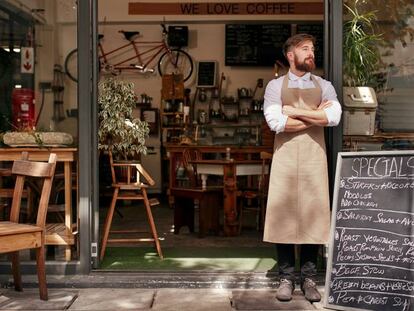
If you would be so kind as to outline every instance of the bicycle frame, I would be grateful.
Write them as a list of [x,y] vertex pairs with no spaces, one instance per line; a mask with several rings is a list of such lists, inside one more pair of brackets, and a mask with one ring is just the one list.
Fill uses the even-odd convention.
[[[105,52],[102,41],[102,36],[99,37],[98,48],[98,56],[100,71],[114,75],[118,75],[124,70],[128,70],[143,74],[148,73],[154,73],[158,68],[158,73],[162,76],[166,74],[182,74],[185,82],[189,79],[193,71],[194,65],[190,55],[179,47],[170,48],[167,39],[168,34],[165,25],[161,24],[163,30],[162,34],[163,36],[161,41],[141,41],[131,40],[135,34],[140,32],[130,32],[120,31],[128,42],[108,52]],[[78,50],[74,49],[66,56],[64,65],[67,76],[72,80],[77,82],[77,62]],[[143,51],[139,51],[141,47]]]
[[[126,63],[131,61],[135,59],[139,61],[139,64],[135,64],[141,67],[138,69],[144,69],[159,55],[166,50],[169,54],[171,51],[164,38],[162,41],[130,41],[126,44],[120,47],[105,53],[103,46],[101,42],[99,42],[99,49],[100,53],[99,60],[104,62],[104,65],[108,65],[112,66],[115,70],[131,70],[138,68],[130,65],[131,64],[126,65]],[[135,55],[126,59],[119,61],[115,64],[110,64],[107,57],[132,46],[135,53]],[[139,45],[154,46],[140,53],[138,47]],[[144,64],[143,58],[144,55],[152,55]]]

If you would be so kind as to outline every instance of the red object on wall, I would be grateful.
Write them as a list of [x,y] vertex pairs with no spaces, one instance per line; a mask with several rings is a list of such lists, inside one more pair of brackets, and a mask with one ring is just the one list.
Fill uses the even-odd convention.
[[32,89],[22,88],[20,89],[14,89],[12,93],[12,105],[13,125],[15,129],[33,129],[35,125],[35,103],[34,92]]

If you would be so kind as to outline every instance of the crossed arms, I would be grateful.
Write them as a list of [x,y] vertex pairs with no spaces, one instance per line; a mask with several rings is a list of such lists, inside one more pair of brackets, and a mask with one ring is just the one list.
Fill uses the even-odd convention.
[[333,104],[329,101],[323,101],[316,110],[307,110],[290,106],[282,106],[282,113],[288,117],[285,127],[284,132],[295,132],[303,130],[308,128],[312,126],[326,126],[329,122],[324,109],[325,108],[329,107]]

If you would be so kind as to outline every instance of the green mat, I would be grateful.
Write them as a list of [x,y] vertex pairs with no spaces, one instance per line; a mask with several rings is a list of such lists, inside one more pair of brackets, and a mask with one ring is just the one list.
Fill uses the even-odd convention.
[[258,247],[254,248],[250,247],[212,248],[163,248],[164,260],[160,259],[154,249],[149,247],[114,247],[107,248],[104,260],[101,263],[101,269],[112,270],[168,270],[173,271],[177,270],[181,271],[190,270],[221,271],[265,272],[273,268],[276,265],[274,248],[268,247]]

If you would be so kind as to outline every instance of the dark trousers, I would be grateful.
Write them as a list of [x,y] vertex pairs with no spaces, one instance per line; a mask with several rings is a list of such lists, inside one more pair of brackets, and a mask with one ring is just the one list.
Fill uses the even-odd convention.
[[[294,244],[276,244],[278,258],[277,258],[279,270],[279,274],[281,278],[290,279],[294,284],[295,278],[294,272],[295,268],[295,248]],[[300,278],[301,284],[305,278],[311,278],[317,275],[316,265],[319,248],[319,245],[313,244],[301,244],[300,247]]]

